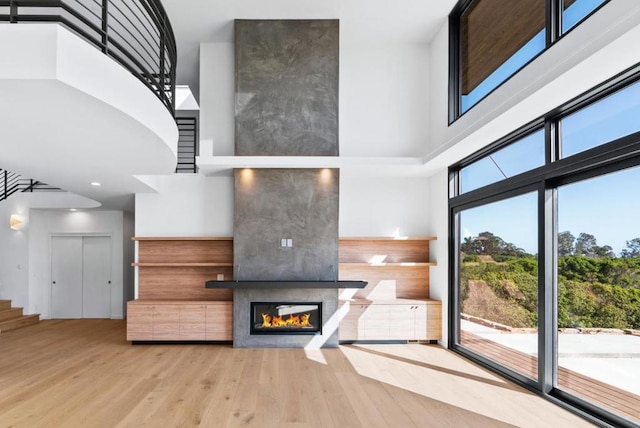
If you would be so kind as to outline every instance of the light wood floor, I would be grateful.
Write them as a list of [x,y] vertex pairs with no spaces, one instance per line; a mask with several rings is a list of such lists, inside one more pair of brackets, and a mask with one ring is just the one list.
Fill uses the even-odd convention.
[[191,426],[214,427],[241,426],[272,427],[501,427],[573,427],[590,426],[585,421],[536,396],[497,377],[436,345],[353,345],[318,351],[286,349],[234,349],[227,345],[130,345],[125,339],[125,320],[75,320],[70,321],[43,321],[38,325],[0,334],[0,427],[172,427]]

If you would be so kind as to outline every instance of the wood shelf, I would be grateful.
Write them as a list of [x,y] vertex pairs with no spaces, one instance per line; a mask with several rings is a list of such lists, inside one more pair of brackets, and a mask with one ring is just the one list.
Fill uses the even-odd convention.
[[437,240],[437,237],[429,236],[431,237],[343,237],[339,238],[339,241],[430,241]]
[[135,262],[130,265],[137,267],[232,267],[233,263],[221,263],[211,262],[213,263],[206,262],[184,263],[173,263],[155,262],[145,263]]
[[437,262],[405,262],[385,263],[355,262],[340,262],[339,265],[351,266],[376,267],[422,267],[437,266]]
[[132,237],[131,239],[134,241],[232,241],[234,237]]

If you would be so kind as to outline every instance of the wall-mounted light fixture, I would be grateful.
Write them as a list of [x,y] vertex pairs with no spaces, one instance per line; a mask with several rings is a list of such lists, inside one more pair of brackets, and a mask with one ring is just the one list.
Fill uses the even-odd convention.
[[10,217],[10,228],[14,230],[21,230],[23,227],[23,219],[21,215],[17,214],[12,214]]

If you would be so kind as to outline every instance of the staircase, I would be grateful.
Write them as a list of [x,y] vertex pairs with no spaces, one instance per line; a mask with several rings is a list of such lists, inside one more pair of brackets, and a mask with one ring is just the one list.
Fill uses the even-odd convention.
[[23,308],[12,308],[10,300],[0,300],[0,333],[39,323],[39,314],[29,315],[23,315]]

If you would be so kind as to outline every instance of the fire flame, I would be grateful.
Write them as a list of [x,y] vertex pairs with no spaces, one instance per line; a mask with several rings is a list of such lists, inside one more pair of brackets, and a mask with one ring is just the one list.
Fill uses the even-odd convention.
[[272,316],[267,313],[261,313],[263,321],[261,327],[264,328],[280,328],[295,327],[299,328],[304,327],[314,327],[309,323],[310,318],[310,314],[306,313],[300,316],[291,314],[286,318],[279,316]]

